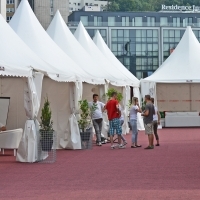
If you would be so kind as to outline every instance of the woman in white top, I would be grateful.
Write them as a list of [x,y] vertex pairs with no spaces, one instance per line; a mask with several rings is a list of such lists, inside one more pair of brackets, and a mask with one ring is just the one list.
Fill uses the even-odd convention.
[[[158,126],[160,123],[160,119],[161,117],[159,112],[158,111],[157,107],[154,105],[155,113],[155,115],[153,117],[153,122],[154,134],[156,138],[157,143],[156,146],[160,146],[159,141],[159,137],[157,132]],[[154,104],[154,98],[151,98],[152,103]]]
[[138,102],[138,98],[134,97],[132,101],[132,104],[130,110],[130,123],[132,127],[132,144],[131,148],[134,148],[141,147],[141,145],[138,145],[137,140],[138,136],[137,121],[137,113],[140,112],[141,114],[141,109]]

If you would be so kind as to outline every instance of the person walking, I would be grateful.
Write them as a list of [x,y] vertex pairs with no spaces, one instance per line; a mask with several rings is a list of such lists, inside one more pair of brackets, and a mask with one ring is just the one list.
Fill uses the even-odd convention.
[[134,97],[133,96],[132,104],[130,110],[130,122],[132,129],[132,143],[131,148],[137,148],[142,146],[140,144],[139,146],[137,142],[138,136],[137,120],[137,113],[140,112],[140,113],[142,112],[138,102],[138,98]]
[[143,113],[140,115],[144,116],[144,121],[145,131],[146,135],[148,135],[149,146],[144,149],[154,149],[154,143],[153,126],[153,116],[155,113],[154,105],[152,104],[150,95],[145,95],[145,100],[146,104],[145,109]]
[[[121,126],[123,126],[124,122],[124,118],[122,106],[120,104],[119,107],[121,113],[120,122]],[[124,147],[127,143],[127,142],[124,136],[122,135],[124,134],[121,134],[121,138],[123,142]]]
[[160,121],[161,117],[159,112],[157,108],[154,104],[154,98],[151,98],[151,101],[154,106],[155,112],[155,114],[153,116],[153,127],[154,133],[157,143],[155,146],[160,146],[159,141],[159,137],[157,132],[158,128],[158,125],[160,125]]
[[[122,143],[121,145],[121,140],[122,128],[120,123],[120,119],[121,113],[119,107],[119,102],[117,100],[117,93],[115,92],[113,92],[110,99],[105,106],[105,108],[107,111],[108,118],[109,122],[109,129],[111,145],[111,149],[115,149],[118,146],[121,149],[125,148],[125,147]],[[116,146],[114,145],[113,144],[113,138],[115,131],[118,136],[118,145]]]
[[[92,114],[91,112],[92,122],[95,130],[96,136],[96,142],[97,146],[102,146],[101,138],[101,134],[102,128],[103,118],[102,114],[105,104],[99,101],[98,100],[98,94],[93,94],[93,102],[89,102],[89,106],[91,110]],[[96,109],[93,109],[94,108]]]

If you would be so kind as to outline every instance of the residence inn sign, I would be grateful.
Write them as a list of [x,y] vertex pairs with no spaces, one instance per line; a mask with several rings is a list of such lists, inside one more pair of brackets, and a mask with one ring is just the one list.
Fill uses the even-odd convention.
[[162,9],[160,10],[165,11],[185,11],[196,12],[200,12],[200,6],[194,6],[196,5],[190,6],[181,6],[175,5],[167,6],[163,4],[162,5]]

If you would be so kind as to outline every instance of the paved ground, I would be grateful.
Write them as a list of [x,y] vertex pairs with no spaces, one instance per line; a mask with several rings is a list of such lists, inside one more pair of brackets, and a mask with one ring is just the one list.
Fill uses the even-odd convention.
[[109,144],[99,147],[94,146],[93,150],[81,151],[59,150],[58,155],[57,162],[53,164],[40,164],[36,163],[32,164],[20,163],[16,163],[11,151],[7,151],[5,156],[0,155],[0,199],[3,200],[19,199],[28,200],[84,200],[103,199],[108,200],[116,199],[121,200],[128,199],[151,200],[196,200],[200,199],[200,129],[195,128],[191,129],[186,128],[184,129],[164,129],[159,131],[161,146],[157,147],[153,150],[144,150],[147,144],[147,139],[143,132],[139,132],[139,140],[143,147],[135,149],[130,149],[130,135],[126,137],[129,142],[126,149],[120,150],[109,150]]

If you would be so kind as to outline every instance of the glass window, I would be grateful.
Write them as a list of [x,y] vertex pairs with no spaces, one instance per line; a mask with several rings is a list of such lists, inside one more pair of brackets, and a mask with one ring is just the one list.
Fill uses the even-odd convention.
[[136,65],[139,66],[143,63],[141,63],[141,58],[136,58]]
[[147,37],[153,37],[153,31],[151,30],[147,30]]
[[200,18],[197,18],[197,27],[200,27]]
[[174,30],[170,30],[169,33],[169,37],[174,37]]
[[147,26],[155,26],[155,17],[147,17]]
[[101,33],[102,37],[106,37],[106,30],[102,29],[98,31]]
[[117,37],[117,30],[112,30],[112,31],[111,34],[112,32],[112,37]]
[[123,30],[118,30],[118,37],[123,37]]
[[158,37],[158,30],[153,30],[153,37]]
[[142,33],[141,35],[141,30],[136,30],[136,37],[141,37]]
[[175,30],[175,37],[176,37],[180,38],[181,36],[180,30]]
[[88,26],[88,16],[80,16],[80,20],[83,24],[84,26]]
[[160,17],[160,26],[167,26],[168,24],[168,18],[166,17]]
[[115,17],[108,17],[108,26],[115,26]]
[[129,30],[124,30],[124,37],[128,37],[129,39]]
[[147,44],[147,51],[153,52],[151,51],[153,51],[152,44]]
[[168,34],[168,30],[164,30],[163,33],[164,37],[168,38],[169,37]]
[[142,26],[142,17],[135,17],[135,26]]
[[136,77],[139,79],[143,78],[142,77],[142,72],[136,72]]
[[112,51],[117,51],[117,44],[112,44]]
[[141,36],[145,38],[146,38],[146,30],[141,30],[142,34]]
[[135,26],[135,19],[133,17],[132,22],[132,26]]
[[94,26],[102,26],[102,17],[94,16]]
[[129,26],[129,17],[122,17],[122,26]]

